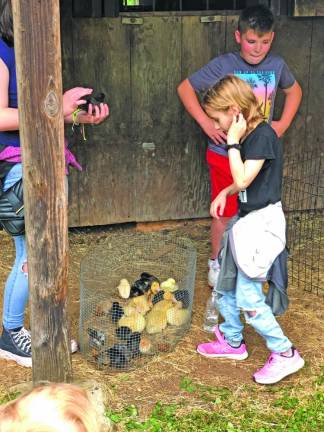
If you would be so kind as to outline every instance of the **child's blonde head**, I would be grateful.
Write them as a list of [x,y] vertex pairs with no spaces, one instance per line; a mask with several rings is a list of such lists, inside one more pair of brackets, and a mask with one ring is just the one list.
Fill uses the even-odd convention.
[[52,385],[38,387],[26,394],[0,408],[0,432],[100,432],[100,427],[96,413],[87,396],[86,392],[75,385],[67,384],[50,384]]
[[258,101],[255,96],[249,84],[241,79],[233,75],[227,75],[208,90],[203,99],[203,106],[207,114],[212,116],[212,113],[216,111],[225,112],[234,107],[236,107],[243,115],[247,123],[247,131],[246,135],[254,129],[260,122],[265,119]]

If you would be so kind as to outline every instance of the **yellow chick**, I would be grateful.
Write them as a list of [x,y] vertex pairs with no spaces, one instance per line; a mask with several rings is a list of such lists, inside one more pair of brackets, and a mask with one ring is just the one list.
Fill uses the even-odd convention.
[[166,313],[162,311],[156,310],[152,310],[147,314],[146,319],[146,330],[148,334],[160,333],[164,329],[166,328],[167,324],[167,322]]
[[166,311],[174,306],[173,302],[170,300],[161,300],[161,301],[157,303],[154,305],[152,310],[157,311],[161,311],[164,313],[166,313]]
[[136,311],[141,314],[144,315],[151,309],[151,304],[145,295],[141,295],[143,296],[140,296],[132,298],[128,304],[129,307],[131,307],[135,308]]
[[173,278],[168,278],[167,280],[162,282],[160,286],[161,290],[165,291],[166,292],[173,292],[177,290],[178,290],[178,286]]
[[188,322],[190,318],[190,313],[188,309],[180,309],[177,307],[173,307],[168,310],[166,314],[167,318],[167,322],[171,325],[177,326],[181,326]]
[[122,326],[128,327],[134,332],[141,332],[145,329],[146,323],[145,318],[140,314],[136,312],[135,313],[129,316],[123,316],[118,322],[118,327],[124,327]]

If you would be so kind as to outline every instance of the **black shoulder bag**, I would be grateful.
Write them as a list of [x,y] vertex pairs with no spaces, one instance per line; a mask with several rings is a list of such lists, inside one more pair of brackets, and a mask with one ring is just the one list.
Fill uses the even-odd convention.
[[22,179],[21,179],[8,189],[4,192],[2,189],[1,179],[0,182],[0,222],[4,229],[12,236],[16,236],[24,234],[25,230],[24,212],[23,193],[23,188]]

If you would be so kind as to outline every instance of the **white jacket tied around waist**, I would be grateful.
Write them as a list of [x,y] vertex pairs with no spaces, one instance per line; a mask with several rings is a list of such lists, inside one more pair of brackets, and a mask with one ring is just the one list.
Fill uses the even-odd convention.
[[286,223],[281,202],[274,204],[270,204],[265,208],[253,211],[237,221],[232,228],[230,232],[230,243],[233,257],[238,268],[249,278],[254,279],[265,280],[269,270],[277,256],[284,250],[286,243]]

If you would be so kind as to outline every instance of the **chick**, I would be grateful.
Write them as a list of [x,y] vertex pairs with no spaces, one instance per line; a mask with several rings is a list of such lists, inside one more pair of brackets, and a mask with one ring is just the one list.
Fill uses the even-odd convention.
[[177,285],[175,280],[172,278],[168,278],[167,280],[162,282],[160,286],[161,290],[163,290],[166,292],[173,292],[177,290],[178,289],[178,285]]
[[135,312],[135,313],[129,316],[123,316],[118,322],[118,327],[129,327],[132,331],[133,332],[141,332],[145,329],[146,323],[145,319],[142,315],[137,312]]
[[139,350],[141,354],[152,354],[153,349],[151,341],[146,337],[142,337],[144,338],[141,338],[139,346]]
[[142,296],[135,297],[130,300],[128,304],[128,307],[131,307],[135,309],[136,311],[137,312],[143,315],[144,315],[151,309],[152,305],[149,301],[146,295],[142,295]]
[[165,311],[155,310],[154,309],[148,313],[146,317],[146,330],[148,334],[152,334],[162,332],[162,330],[166,328],[167,324],[167,320]]
[[117,287],[120,297],[125,298],[123,299],[128,299],[130,296],[131,287],[127,279],[121,279],[119,284]]
[[176,326],[181,326],[188,322],[190,318],[190,313],[188,309],[179,309],[179,308],[175,306],[175,307],[169,309],[166,314],[168,324]]
[[161,311],[164,313],[166,313],[166,311],[174,306],[174,304],[172,300],[166,300],[164,299],[154,305],[152,310],[157,311]]

